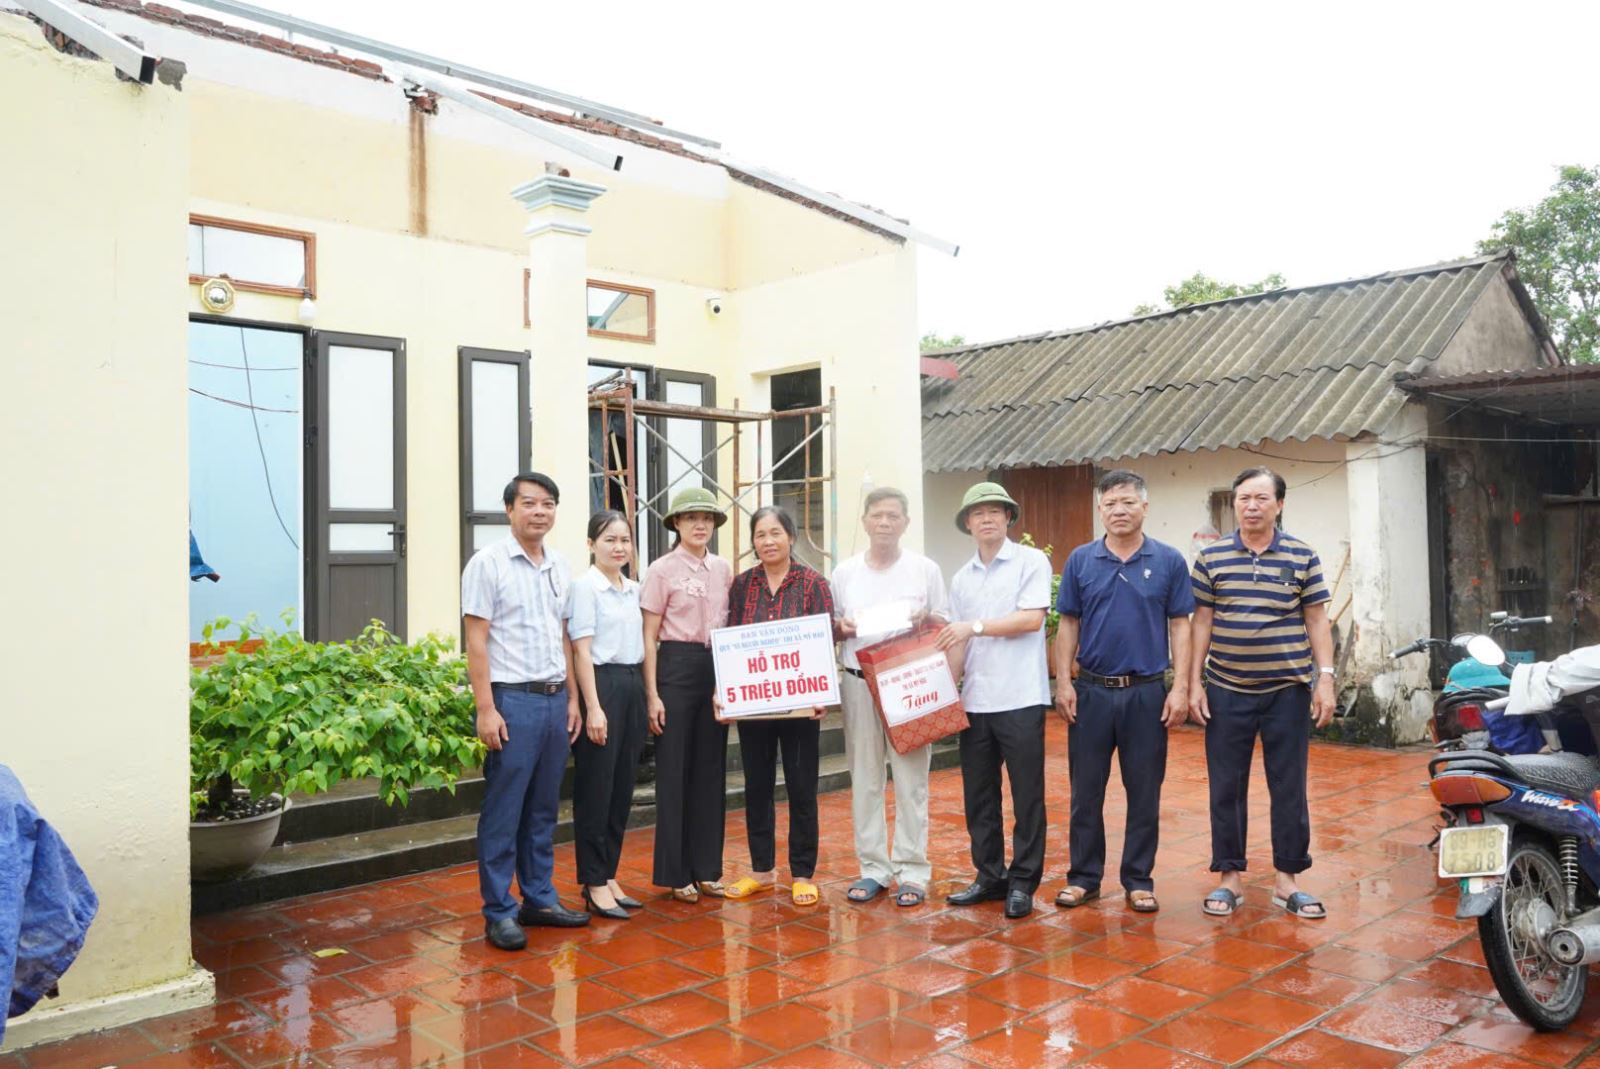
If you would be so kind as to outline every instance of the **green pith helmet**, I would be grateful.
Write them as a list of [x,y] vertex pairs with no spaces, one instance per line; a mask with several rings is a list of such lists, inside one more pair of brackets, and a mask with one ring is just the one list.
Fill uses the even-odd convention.
[[677,516],[687,513],[700,512],[711,514],[715,517],[715,524],[718,528],[727,522],[727,512],[718,504],[714,493],[702,487],[690,487],[680,491],[674,495],[669,509],[663,518],[664,525],[671,529],[677,529],[674,521]]
[[967,516],[971,509],[979,504],[997,503],[1006,506],[1009,516],[1009,523],[1015,524],[1020,514],[1020,507],[1000,483],[987,481],[975,484],[966,491],[960,508],[955,519],[956,526],[964,533],[968,533]]

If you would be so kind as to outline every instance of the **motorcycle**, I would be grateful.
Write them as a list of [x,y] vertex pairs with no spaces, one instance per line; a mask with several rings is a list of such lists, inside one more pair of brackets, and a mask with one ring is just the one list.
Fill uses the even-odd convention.
[[[1424,636],[1390,654],[1392,660],[1433,649],[1440,649],[1453,660],[1444,685],[1435,698],[1429,729],[1436,746],[1442,749],[1488,749],[1503,752],[1532,752],[1545,744],[1536,728],[1509,724],[1504,731],[1496,730],[1494,713],[1486,714],[1485,705],[1506,695],[1507,680],[1497,669],[1487,667],[1466,653],[1466,644],[1474,635],[1466,634],[1446,640]],[[1514,633],[1524,627],[1552,622],[1551,616],[1524,618],[1500,611],[1491,614],[1488,637],[1495,638],[1498,633]],[[1584,749],[1579,739],[1579,745],[1567,748]]]
[[[1437,841],[1439,877],[1460,881],[1457,919],[1476,918],[1485,961],[1500,995],[1515,1016],[1539,1031],[1558,1031],[1571,1023],[1582,1008],[1589,966],[1600,961],[1600,777],[1600,758],[1565,752],[1511,755],[1463,748],[1430,759],[1430,790],[1447,819]],[[1508,694],[1485,704],[1512,717],[1554,712],[1577,718],[1600,740],[1600,646],[1579,649],[1551,662],[1517,665],[1511,674]],[[1506,655],[1488,636],[1464,636],[1464,646],[1479,663],[1503,669]]]

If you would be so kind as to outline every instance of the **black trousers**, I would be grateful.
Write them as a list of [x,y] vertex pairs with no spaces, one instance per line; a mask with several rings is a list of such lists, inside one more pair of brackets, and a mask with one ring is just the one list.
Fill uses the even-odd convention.
[[[589,886],[599,886],[616,877],[623,839],[631,809],[636,770],[647,730],[647,716],[641,669],[638,665],[595,665],[596,694],[607,719],[607,743],[597,746],[582,732],[573,746],[574,760],[573,815],[578,883]],[[590,712],[584,702],[585,728]]]
[[683,887],[694,881],[718,881],[722,875],[725,807],[726,726],[716,722],[711,701],[716,681],[710,649],[693,643],[660,642],[657,657],[657,690],[667,711],[664,729],[655,744],[657,816],[652,880],[656,886]]
[[[960,755],[966,820],[978,882],[988,887],[1003,886],[1032,893],[1041,881],[1045,848],[1046,816],[1044,801],[1044,706],[1032,706],[1004,712],[968,714],[971,726],[960,734]],[[1010,780],[1014,819],[1011,865],[1006,867],[1000,778],[1002,764]]]
[[1257,693],[1237,692],[1208,683],[1206,693],[1210,714],[1205,740],[1209,782],[1212,841],[1211,872],[1245,871],[1249,779],[1256,737],[1260,735],[1270,802],[1271,836],[1274,868],[1292,875],[1309,869],[1310,824],[1306,790],[1310,718],[1310,689],[1300,685]]
[[1070,788],[1070,885],[1098,891],[1103,876],[1106,850],[1103,804],[1114,750],[1117,757],[1127,802],[1120,880],[1125,891],[1153,889],[1152,872],[1158,843],[1160,794],[1167,761],[1167,728],[1160,722],[1166,691],[1159,679],[1127,688],[1111,689],[1087,681],[1077,684],[1077,721],[1067,729]]
[[745,783],[746,822],[753,872],[767,872],[775,869],[775,789],[777,758],[781,750],[789,812],[788,859],[792,878],[807,880],[814,876],[818,850],[818,815],[817,800],[820,722],[811,718],[768,721],[740,721],[737,726]]

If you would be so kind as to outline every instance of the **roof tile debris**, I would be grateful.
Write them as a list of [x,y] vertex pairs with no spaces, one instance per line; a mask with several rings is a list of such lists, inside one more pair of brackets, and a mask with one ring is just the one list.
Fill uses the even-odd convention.
[[924,465],[931,472],[1018,467],[1048,467],[1167,452],[1236,447],[1267,441],[1351,438],[1366,432],[1381,432],[1406,403],[1396,376],[1421,374],[1438,358],[1481,294],[1512,263],[1506,253],[1364,278],[1242,297],[1081,329],[930,353],[957,365],[958,379],[923,379]]

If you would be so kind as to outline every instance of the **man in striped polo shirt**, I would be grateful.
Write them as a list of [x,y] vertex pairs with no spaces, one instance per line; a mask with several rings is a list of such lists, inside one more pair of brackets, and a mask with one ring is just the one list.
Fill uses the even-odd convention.
[[1191,575],[1196,604],[1191,626],[1195,674],[1190,686],[1191,716],[1205,726],[1212,837],[1212,871],[1221,873],[1221,885],[1204,900],[1204,912],[1217,917],[1232,914],[1241,899],[1246,858],[1248,784],[1256,736],[1261,738],[1270,801],[1271,838],[1276,876],[1272,903],[1306,920],[1325,917],[1323,903],[1297,886],[1297,875],[1310,867],[1310,830],[1306,783],[1310,728],[1326,726],[1334,713],[1333,646],[1326,604],[1330,597],[1315,550],[1277,528],[1286,495],[1285,479],[1266,467],[1243,470],[1233,482],[1233,501],[1239,529],[1234,534],[1199,551]]

